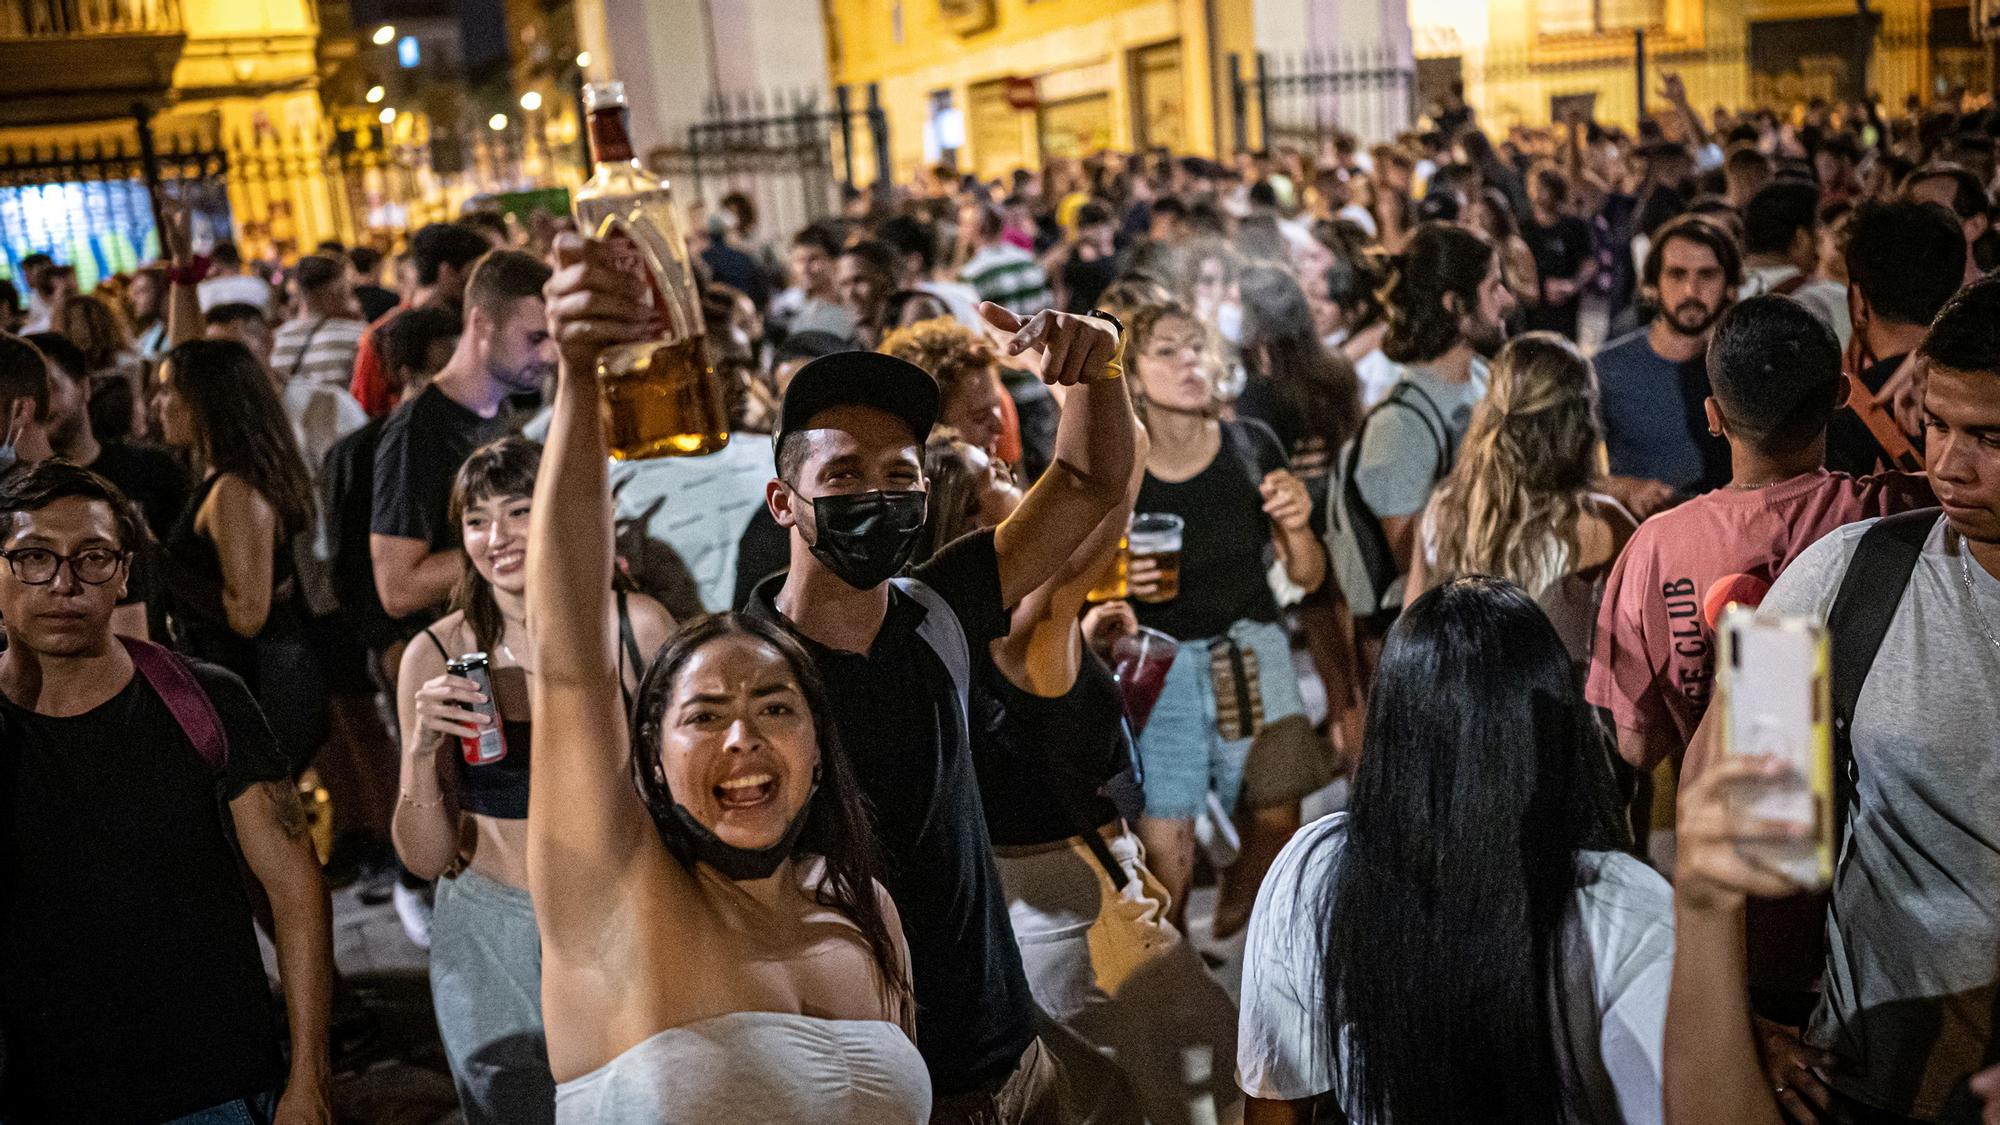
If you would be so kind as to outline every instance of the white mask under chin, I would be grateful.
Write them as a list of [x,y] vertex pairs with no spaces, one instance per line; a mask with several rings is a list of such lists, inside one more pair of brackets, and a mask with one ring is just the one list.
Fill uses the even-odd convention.
[[1242,308],[1238,302],[1226,301],[1218,305],[1215,313],[1216,329],[1219,335],[1231,344],[1236,345],[1240,343],[1242,328]]

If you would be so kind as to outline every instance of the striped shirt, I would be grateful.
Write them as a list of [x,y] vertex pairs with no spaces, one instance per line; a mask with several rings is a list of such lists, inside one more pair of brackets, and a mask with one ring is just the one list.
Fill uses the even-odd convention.
[[272,368],[286,382],[296,379],[339,386],[345,389],[353,372],[358,345],[367,325],[362,320],[343,318],[296,318],[285,323],[276,332],[272,356]]
[[960,279],[975,290],[981,300],[994,302],[1024,318],[1054,304],[1045,273],[1033,256],[1017,247],[1002,243],[981,247],[960,271]]

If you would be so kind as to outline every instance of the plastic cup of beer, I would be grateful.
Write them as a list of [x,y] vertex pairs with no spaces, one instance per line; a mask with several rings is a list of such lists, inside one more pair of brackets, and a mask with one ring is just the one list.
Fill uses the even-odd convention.
[[1179,516],[1163,513],[1140,513],[1133,517],[1128,535],[1130,560],[1135,563],[1142,560],[1151,562],[1158,570],[1157,586],[1150,594],[1134,595],[1137,601],[1155,604],[1173,601],[1178,596],[1180,564],[1185,522]]
[[1086,594],[1086,600],[1093,604],[1109,601],[1122,600],[1128,597],[1129,591],[1128,579],[1130,556],[1129,538],[1121,536],[1117,549],[1099,578],[1098,583]]

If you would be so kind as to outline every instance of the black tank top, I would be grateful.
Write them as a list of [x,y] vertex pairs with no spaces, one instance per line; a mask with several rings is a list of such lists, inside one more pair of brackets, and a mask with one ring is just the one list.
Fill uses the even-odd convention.
[[200,483],[163,544],[170,575],[171,632],[181,648],[201,659],[224,666],[246,680],[255,690],[260,682],[257,641],[302,634],[305,624],[297,606],[291,540],[281,538],[273,547],[270,603],[265,623],[257,638],[245,638],[230,628],[221,600],[225,580],[216,543],[196,528],[196,518],[221,477],[218,473]]
[[[507,750],[504,759],[485,765],[468,764],[458,746],[450,748],[457,779],[456,798],[460,810],[500,820],[525,820],[528,814],[529,784],[533,728],[532,720],[502,720],[501,727]],[[619,656],[621,689],[628,711],[633,701],[630,691],[624,688],[625,669],[643,667],[643,659],[631,626],[626,593],[617,594],[621,642]],[[422,630],[447,664],[454,659],[429,626]]]
[[1112,673],[1086,646],[1071,691],[1056,699],[1037,696],[1013,685],[983,650],[976,651],[977,679],[972,696],[972,749],[991,842],[998,846],[1029,846],[1060,842],[1117,819],[1118,809],[1098,791],[1125,766],[1126,753],[1121,735],[1122,702]]

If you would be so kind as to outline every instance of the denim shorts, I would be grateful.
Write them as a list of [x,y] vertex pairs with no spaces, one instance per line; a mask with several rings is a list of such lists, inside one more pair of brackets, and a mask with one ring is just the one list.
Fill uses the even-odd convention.
[[[1255,738],[1223,739],[1219,733],[1213,681],[1210,670],[1210,639],[1181,642],[1161,693],[1137,744],[1143,768],[1146,816],[1164,819],[1193,819],[1205,806],[1207,793],[1213,790],[1225,807],[1234,808],[1243,785],[1244,767]],[[1238,621],[1227,634],[1241,649],[1255,652],[1265,728],[1305,712],[1285,630],[1273,623]]]

